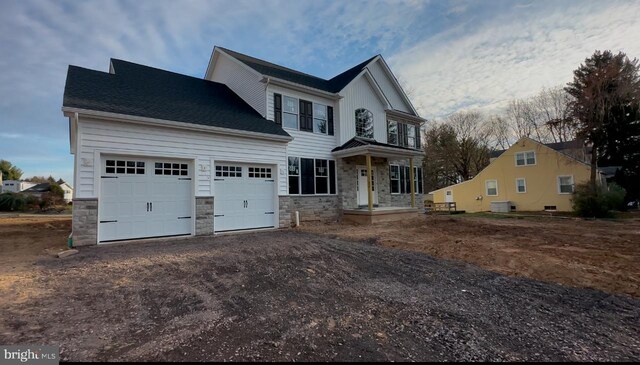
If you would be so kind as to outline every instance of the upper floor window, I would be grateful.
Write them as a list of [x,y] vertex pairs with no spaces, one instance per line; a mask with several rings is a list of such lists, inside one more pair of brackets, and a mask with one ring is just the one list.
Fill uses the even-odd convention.
[[356,136],[365,138],[374,139],[373,126],[373,113],[368,110],[363,108],[358,108],[360,109],[355,110],[355,120]]
[[536,165],[536,159],[535,152],[533,151],[529,151],[525,152],[520,152],[516,153],[516,166]]
[[327,105],[317,104],[313,103],[313,133],[327,134]]
[[398,143],[398,122],[389,120],[391,121],[388,121],[388,134],[387,143],[397,145]]
[[298,100],[292,97],[284,96],[283,99],[283,105],[282,109],[283,115],[283,125],[285,128],[298,129]]
[[414,124],[399,122],[392,120],[388,120],[387,124],[388,128],[387,143],[404,147],[416,148],[420,148],[420,141],[419,126]]
[[407,129],[407,146],[411,148],[415,148],[416,146],[416,127],[412,125],[409,125]]

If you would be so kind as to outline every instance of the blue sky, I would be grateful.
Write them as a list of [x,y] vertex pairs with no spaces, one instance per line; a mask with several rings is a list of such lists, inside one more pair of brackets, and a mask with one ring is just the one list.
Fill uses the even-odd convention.
[[51,174],[72,182],[72,157],[69,152],[68,123],[60,111],[66,71],[69,64],[106,71],[110,56],[200,77],[204,74],[213,46],[219,45],[322,77],[328,78],[380,52],[410,91],[412,100],[425,118],[440,118],[452,112],[467,108],[479,108],[488,112],[497,112],[508,100],[533,95],[543,87],[553,87],[569,81],[575,68],[596,49],[622,50],[632,57],[640,57],[640,1],[547,1],[533,0],[511,1],[398,1],[277,1],[145,0],[115,1],[109,0],[55,1],[3,0],[0,6],[0,159],[7,159],[22,168],[26,176]]

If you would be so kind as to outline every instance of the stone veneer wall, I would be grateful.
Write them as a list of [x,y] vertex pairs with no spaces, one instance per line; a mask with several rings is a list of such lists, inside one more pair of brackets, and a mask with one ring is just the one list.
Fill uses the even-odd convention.
[[[342,208],[347,209],[353,209],[358,208],[357,197],[357,166],[366,166],[366,156],[354,156],[341,159],[337,161],[338,177],[338,186],[341,199]],[[375,167],[375,182],[377,183],[378,199],[378,206],[383,207],[391,206],[390,195],[390,184],[388,172],[388,163],[386,158],[372,157],[372,167]]]
[[78,246],[97,245],[98,214],[98,199],[74,199],[73,202],[72,225],[73,237],[73,246]]
[[295,214],[291,212],[291,202],[289,196],[279,196],[279,228],[291,228],[293,219],[294,219],[293,214]]
[[196,197],[196,225],[195,234],[196,236],[209,235],[213,235],[214,231],[214,197]]
[[[316,221],[335,221],[339,220],[341,209],[339,196],[335,195],[326,195],[322,196],[311,195],[307,196],[296,196],[280,197],[280,223],[282,228],[288,228],[295,219],[295,211],[299,212],[301,222]],[[283,200],[288,200],[287,206],[283,206]]]

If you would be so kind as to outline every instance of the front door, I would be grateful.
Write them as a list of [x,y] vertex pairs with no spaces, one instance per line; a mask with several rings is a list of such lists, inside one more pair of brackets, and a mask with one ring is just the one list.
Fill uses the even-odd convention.
[[[357,198],[359,206],[367,206],[368,204],[367,171],[367,167],[358,167],[357,170],[358,177],[357,178]],[[371,181],[373,196],[373,203],[377,205],[378,203],[378,197],[377,186],[375,177],[376,173],[375,167],[372,167],[372,177]]]

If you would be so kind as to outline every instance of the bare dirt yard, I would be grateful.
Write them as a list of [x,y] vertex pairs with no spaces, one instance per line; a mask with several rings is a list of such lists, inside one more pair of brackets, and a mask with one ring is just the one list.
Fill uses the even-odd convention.
[[[183,240],[177,239],[115,244],[82,248],[78,254],[60,260],[50,255],[65,246],[69,220],[38,223],[0,220],[0,246],[2,270],[0,274],[0,344],[60,344],[63,360],[203,361],[244,360],[357,360],[388,361],[413,360],[640,360],[640,301],[634,297],[498,274],[463,262],[435,258],[413,250],[382,247],[383,238],[350,240],[296,230],[263,232]],[[430,222],[441,228],[471,224],[464,220],[452,225],[447,220]],[[491,223],[492,230],[510,222]],[[340,235],[339,226],[325,226],[325,230],[333,229]]]
[[302,226],[301,230],[349,240],[373,242],[382,246],[426,253],[434,257],[464,261],[501,274],[524,277],[571,286],[597,289],[612,293],[621,293],[640,298],[640,219],[610,220],[592,220],[533,217],[520,218],[514,217],[483,215],[426,216],[402,223],[394,222],[378,224],[374,227],[333,224],[321,224]]

